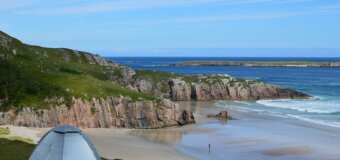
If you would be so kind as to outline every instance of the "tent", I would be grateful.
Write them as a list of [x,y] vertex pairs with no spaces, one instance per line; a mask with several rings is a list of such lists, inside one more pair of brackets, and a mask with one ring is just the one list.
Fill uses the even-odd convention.
[[52,129],[42,137],[37,146],[33,152],[29,160],[99,160],[101,159],[90,141],[84,134],[81,130],[76,127],[65,125],[63,126],[60,126]]

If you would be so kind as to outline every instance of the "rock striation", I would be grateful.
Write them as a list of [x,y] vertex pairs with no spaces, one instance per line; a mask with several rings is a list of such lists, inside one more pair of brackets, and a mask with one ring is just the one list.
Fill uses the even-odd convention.
[[72,99],[73,103],[69,108],[64,105],[52,107],[49,109],[41,109],[35,110],[27,107],[20,110],[12,109],[7,112],[3,113],[0,112],[0,124],[10,124],[19,126],[38,127],[52,127],[65,124],[77,126],[83,128],[110,128],[114,127],[123,128],[158,128],[176,125],[183,125],[193,123],[195,122],[192,112],[181,108],[178,104],[166,99],[161,100],[161,102],[146,101],[134,102],[130,101],[128,98],[120,97],[106,97],[108,98],[93,99],[86,101],[79,99]]
[[179,101],[184,101],[191,100],[192,93],[191,90],[192,86],[184,81],[180,79],[170,79],[169,82],[170,91],[170,95],[172,99],[172,100]]
[[[177,101],[184,101],[193,100],[200,101],[223,100],[248,100],[271,99],[305,99],[310,98],[310,96],[301,92],[295,91],[291,89],[278,87],[278,86],[261,82],[260,81],[248,80],[237,79],[232,77],[226,76],[221,76],[217,77],[213,76],[198,76],[197,79],[199,80],[189,82],[180,77],[176,78],[171,78],[165,81],[168,83],[162,83],[166,85],[161,87],[159,86],[159,82],[153,85],[150,81],[144,80],[138,81],[133,87],[140,92],[153,94],[159,96],[161,92],[163,96],[169,96],[172,100]],[[159,88],[167,88],[164,92]],[[143,82],[145,81],[149,83]]]
[[[218,100],[248,100],[271,99],[293,99],[308,98],[309,96],[300,92],[294,91],[295,90],[281,88],[274,85],[262,83],[254,83],[250,84],[247,82],[243,82],[229,83],[228,79],[221,79],[221,81],[210,84],[204,83],[191,83],[191,96],[193,100],[201,101]],[[186,99],[186,97],[176,97],[180,100],[182,99]]]

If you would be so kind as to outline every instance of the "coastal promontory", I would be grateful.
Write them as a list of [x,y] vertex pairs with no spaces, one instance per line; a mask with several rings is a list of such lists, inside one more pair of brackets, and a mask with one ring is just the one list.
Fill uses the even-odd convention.
[[84,128],[110,128],[114,127],[125,128],[156,128],[195,123],[194,115],[190,110],[179,105],[174,101],[242,100],[275,99],[284,98],[302,99],[311,97],[301,92],[258,81],[241,79],[225,75],[182,75],[158,71],[135,70],[106,59],[98,55],[80,51],[63,48],[48,48],[24,44],[20,41],[0,31],[0,124],[8,124],[33,127],[51,127],[63,124],[69,124]]

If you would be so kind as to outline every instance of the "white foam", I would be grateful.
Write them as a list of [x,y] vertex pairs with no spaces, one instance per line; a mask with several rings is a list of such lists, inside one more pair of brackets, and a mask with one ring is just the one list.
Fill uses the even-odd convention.
[[281,108],[288,109],[296,110],[300,112],[317,113],[321,113],[325,114],[329,113],[340,112],[340,105],[339,107],[340,102],[334,101],[326,101],[322,99],[318,98],[313,98],[315,99],[303,100],[292,100],[288,99],[270,100],[258,100],[257,103],[265,106]]
[[253,110],[246,108],[241,108],[237,106],[233,106],[228,104],[223,101],[219,101],[221,102],[217,102],[213,105],[223,108],[227,108],[242,112],[257,111],[259,110]]
[[252,104],[244,101],[234,101],[234,102],[247,105],[251,105]]
[[298,119],[299,120],[305,121],[308,122],[322,125],[326,126],[337,127],[335,128],[340,128],[340,123],[334,122],[325,122],[327,121],[313,119],[307,118],[300,116],[295,115],[287,114],[287,116]]
[[[244,112],[256,112],[260,113],[261,112],[265,112],[269,113],[269,111],[266,111],[253,108],[248,108],[240,106],[232,105],[228,104],[223,101],[219,101],[221,102],[216,102],[215,105],[219,107],[226,108],[235,109],[233,110]],[[251,105],[249,102],[247,105]],[[236,101],[231,101],[234,102],[238,102]],[[272,111],[271,113],[273,113]]]
[[[270,107],[287,109],[291,109],[293,111],[283,111],[275,109],[276,110],[272,110],[260,107],[255,104],[247,103],[247,105],[241,105],[244,104],[242,101],[220,101],[215,103],[215,105],[220,107],[227,108],[242,112],[255,112],[259,114],[267,115],[272,116],[284,118],[294,118],[299,120],[317,124],[327,126],[336,127],[340,127],[340,122],[336,122],[328,120],[318,119],[321,116],[317,116],[313,118],[308,118],[304,116],[313,116],[316,114],[327,114],[332,113],[340,111],[339,102],[335,101],[323,101],[321,97],[317,97],[309,100],[293,100],[289,99],[269,100],[260,100],[256,102],[265,107]],[[295,115],[300,114],[302,115]],[[329,115],[322,115],[327,116]]]
[[153,64],[151,65],[142,65],[145,67],[152,67],[165,66],[169,66],[166,64]]
[[219,76],[230,77],[230,75],[226,74],[218,74]]

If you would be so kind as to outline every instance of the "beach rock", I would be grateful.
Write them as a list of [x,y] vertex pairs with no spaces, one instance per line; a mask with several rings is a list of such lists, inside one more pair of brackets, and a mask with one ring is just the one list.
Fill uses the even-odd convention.
[[191,86],[184,81],[179,79],[171,79],[169,80],[170,94],[173,100],[177,101],[180,100],[184,101],[189,100],[191,100]]
[[227,120],[232,118],[229,116],[227,111],[221,111],[221,112],[215,115],[213,114],[209,114],[208,113],[207,118],[215,118],[223,120]]
[[136,85],[138,89],[138,91],[145,93],[152,93],[152,87],[153,87],[151,82],[147,80],[143,79],[138,81],[137,80]]
[[122,66],[120,66],[121,77],[121,81],[120,82],[126,85],[127,84],[133,83],[132,82],[132,77],[137,73],[134,70],[128,67]]
[[164,98],[161,102],[145,101],[138,101],[134,102],[129,100],[128,98],[120,97],[108,97],[99,99],[93,98],[90,100],[72,99],[72,104],[69,108],[65,105],[55,106],[48,109],[43,109],[33,110],[29,107],[25,107],[20,110],[12,109],[4,113],[0,113],[0,125],[8,124],[20,126],[35,127],[53,127],[65,124],[72,125],[83,128],[111,128],[115,127],[122,128],[159,128],[169,126],[189,124],[195,122],[192,112],[182,109],[178,104]]

